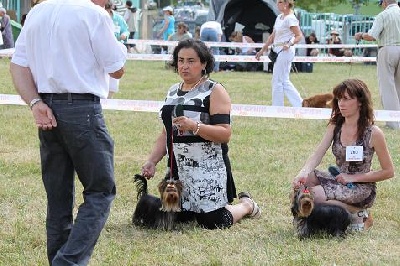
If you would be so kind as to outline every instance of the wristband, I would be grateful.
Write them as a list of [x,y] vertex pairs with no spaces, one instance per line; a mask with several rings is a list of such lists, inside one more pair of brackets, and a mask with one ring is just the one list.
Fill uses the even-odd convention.
[[34,108],[32,107],[43,100],[40,98],[35,98],[31,100],[29,104],[30,109]]
[[197,128],[193,133],[194,135],[198,135],[198,131],[199,133],[201,123],[199,122],[197,122]]

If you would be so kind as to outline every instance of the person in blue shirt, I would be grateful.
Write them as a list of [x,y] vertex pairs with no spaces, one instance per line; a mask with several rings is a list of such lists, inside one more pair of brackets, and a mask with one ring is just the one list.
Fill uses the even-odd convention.
[[130,33],[129,30],[128,26],[126,22],[122,16],[116,12],[113,11],[113,6],[110,2],[105,5],[105,8],[110,15],[113,21],[114,25],[114,34],[117,39],[123,43],[125,43],[128,38]]
[[169,36],[175,33],[175,19],[173,15],[173,8],[170,6],[166,6],[168,7],[163,8],[164,16],[163,26],[161,30],[158,35],[160,38],[161,34],[163,36],[163,40],[168,40]]
[[[123,17],[113,10],[113,4],[109,2],[105,5],[105,10],[109,13],[113,21],[114,27],[114,34],[117,40],[121,42],[121,43],[125,43],[128,39],[130,32],[127,24]],[[108,98],[112,98],[115,93],[119,91],[119,79],[115,79],[111,77],[109,79],[109,91]]]

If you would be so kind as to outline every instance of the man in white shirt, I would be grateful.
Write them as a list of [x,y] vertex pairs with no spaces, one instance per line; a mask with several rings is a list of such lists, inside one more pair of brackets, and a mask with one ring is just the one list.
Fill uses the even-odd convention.
[[[106,0],[47,0],[31,9],[17,41],[10,68],[15,88],[24,100],[30,107],[39,132],[42,178],[47,195],[47,254],[50,265],[87,265],[96,243],[109,215],[110,207],[116,192],[114,177],[114,145],[105,125],[99,98],[106,98],[108,94],[107,77],[122,78],[127,51],[125,46],[116,40],[112,20],[104,8]],[[79,207],[75,220],[73,216],[74,198],[74,172],[76,172],[83,187],[83,203]]]
[[[384,0],[379,3],[384,9],[382,12],[377,15],[370,30],[367,33],[361,32],[355,34],[355,39],[358,41],[362,39],[368,41],[377,41],[379,49],[378,48],[377,64],[378,82],[381,99],[384,110],[391,110],[400,111],[400,33],[400,8],[396,0]],[[389,128],[396,129],[400,129],[400,121],[387,122],[386,124]]]

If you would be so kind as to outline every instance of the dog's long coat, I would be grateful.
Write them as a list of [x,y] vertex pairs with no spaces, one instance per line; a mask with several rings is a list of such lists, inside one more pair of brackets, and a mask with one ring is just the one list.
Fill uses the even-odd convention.
[[134,182],[136,183],[137,191],[137,197],[138,201],[132,219],[132,223],[139,226],[144,226],[150,228],[158,228],[168,230],[170,230],[174,228],[176,217],[176,213],[180,211],[180,194],[182,190],[182,183],[178,180],[166,180],[164,179],[159,183],[158,188],[161,198],[156,197],[148,194],[147,178],[137,174],[134,178]]

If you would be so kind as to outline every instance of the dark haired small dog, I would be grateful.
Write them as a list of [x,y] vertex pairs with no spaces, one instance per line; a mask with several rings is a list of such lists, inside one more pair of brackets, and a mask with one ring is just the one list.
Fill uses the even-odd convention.
[[156,197],[148,194],[147,179],[141,175],[137,174],[133,177],[136,184],[138,201],[132,219],[133,224],[140,226],[144,226],[149,228],[169,230],[173,229],[175,224],[177,213],[181,211],[180,204],[180,200],[182,189],[182,183],[178,180],[170,180],[164,179],[158,184],[158,188],[161,198]]
[[323,94],[318,94],[308,98],[304,99],[303,98],[302,107],[321,108],[331,108],[332,106],[332,102],[333,98],[334,98],[332,93],[327,93]]
[[327,235],[339,237],[345,237],[347,228],[350,223],[350,214],[344,208],[335,205],[321,204],[315,204],[314,199],[309,190],[306,187],[302,186],[300,188],[295,190],[291,197],[292,203],[291,210],[294,217],[293,224],[296,230],[298,237],[302,239],[317,235]]

